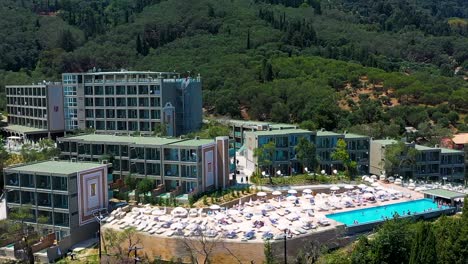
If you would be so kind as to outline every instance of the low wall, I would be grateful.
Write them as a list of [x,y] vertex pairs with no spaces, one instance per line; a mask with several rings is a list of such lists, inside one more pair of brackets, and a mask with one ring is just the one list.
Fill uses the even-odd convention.
[[[402,218],[409,218],[417,220],[429,219],[437,217],[443,215],[447,215],[454,214],[456,209],[454,208],[447,208],[449,209],[437,210],[429,212],[421,213],[409,216],[405,216]],[[377,222],[373,222],[364,224],[360,224],[346,227],[347,233],[349,235],[370,231],[374,229],[385,222],[386,221],[375,221]]]
[[[184,263],[192,263],[191,257],[196,255],[199,263],[203,263],[205,257],[201,252],[204,244],[206,248],[212,248],[210,259],[211,263],[263,263],[265,259],[264,252],[264,245],[263,241],[251,241],[247,242],[227,240],[215,238],[214,240],[200,239],[194,239],[179,237],[166,237],[154,236],[144,233],[138,233],[134,236],[139,240],[138,245],[145,247],[139,251],[139,255],[150,261],[158,257],[164,260],[178,260]],[[345,232],[343,225],[337,227],[293,238],[287,240],[287,256],[291,262],[297,255],[308,243],[315,243],[321,246],[326,244],[330,248],[334,248],[343,246],[350,242],[345,238],[341,238]],[[272,240],[271,243],[273,253],[277,259],[284,259],[284,240]],[[129,246],[128,241],[124,241],[122,247],[127,249]],[[107,229],[103,230],[104,234]]]

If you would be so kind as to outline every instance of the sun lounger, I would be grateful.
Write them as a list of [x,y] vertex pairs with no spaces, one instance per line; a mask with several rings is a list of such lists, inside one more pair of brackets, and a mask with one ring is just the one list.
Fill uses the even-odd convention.
[[329,226],[330,224],[330,222],[329,221],[325,219],[322,219],[318,221],[318,224],[322,226]]

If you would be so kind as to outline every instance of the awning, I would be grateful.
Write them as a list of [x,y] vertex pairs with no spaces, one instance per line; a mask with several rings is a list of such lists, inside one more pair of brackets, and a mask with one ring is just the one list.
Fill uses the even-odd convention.
[[1,128],[5,131],[7,132],[21,134],[19,135],[38,134],[47,133],[48,131],[44,129],[37,128],[24,126],[18,125],[9,125]]
[[430,190],[422,191],[422,193],[433,196],[443,198],[453,200],[451,199],[459,198],[463,198],[466,194],[459,192],[442,189],[432,189]]

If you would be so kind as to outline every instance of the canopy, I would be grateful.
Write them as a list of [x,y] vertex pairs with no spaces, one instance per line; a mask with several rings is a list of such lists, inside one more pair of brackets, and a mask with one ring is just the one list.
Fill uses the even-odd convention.
[[267,195],[267,193],[265,192],[258,192],[257,195],[259,197],[263,197]]
[[212,210],[219,210],[220,208],[220,206],[215,204],[211,205],[209,208]]
[[272,194],[273,195],[277,196],[283,194],[279,191],[273,191]]

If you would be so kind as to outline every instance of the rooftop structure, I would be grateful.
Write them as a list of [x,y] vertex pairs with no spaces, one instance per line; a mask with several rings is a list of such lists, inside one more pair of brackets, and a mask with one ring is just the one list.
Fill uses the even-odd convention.
[[163,130],[169,136],[181,135],[198,130],[202,123],[201,78],[180,78],[179,73],[140,71],[122,71],[114,72],[63,73],[62,77],[65,99],[65,130],[90,129],[103,132],[133,132],[138,131],[145,134],[152,134],[156,129]]
[[155,183],[155,188],[152,194],[164,198],[175,198],[182,202],[187,202],[189,197],[198,193],[214,189],[224,188],[230,185],[229,174],[230,159],[229,154],[229,141],[227,137],[219,137],[215,139],[186,139],[174,138],[119,136],[91,134],[78,136],[59,138],[58,145],[61,150],[61,158],[68,160],[77,160],[94,161],[105,160],[112,162],[114,181],[123,183],[123,179],[131,174],[135,177],[152,179]]
[[55,133],[60,133],[64,131],[63,93],[62,87],[60,83],[44,83],[30,85],[9,85],[5,86],[9,126],[2,129],[14,136],[31,137],[35,135],[50,136]]
[[25,223],[33,227],[42,234],[54,234],[62,251],[66,252],[72,245],[87,239],[93,238],[98,230],[98,226],[92,213],[101,208],[107,208],[109,191],[108,186],[108,164],[61,161],[45,161],[36,163],[22,164],[5,168],[4,173],[6,200],[6,205],[10,213],[20,207],[31,206],[32,214],[31,219],[23,219]]

